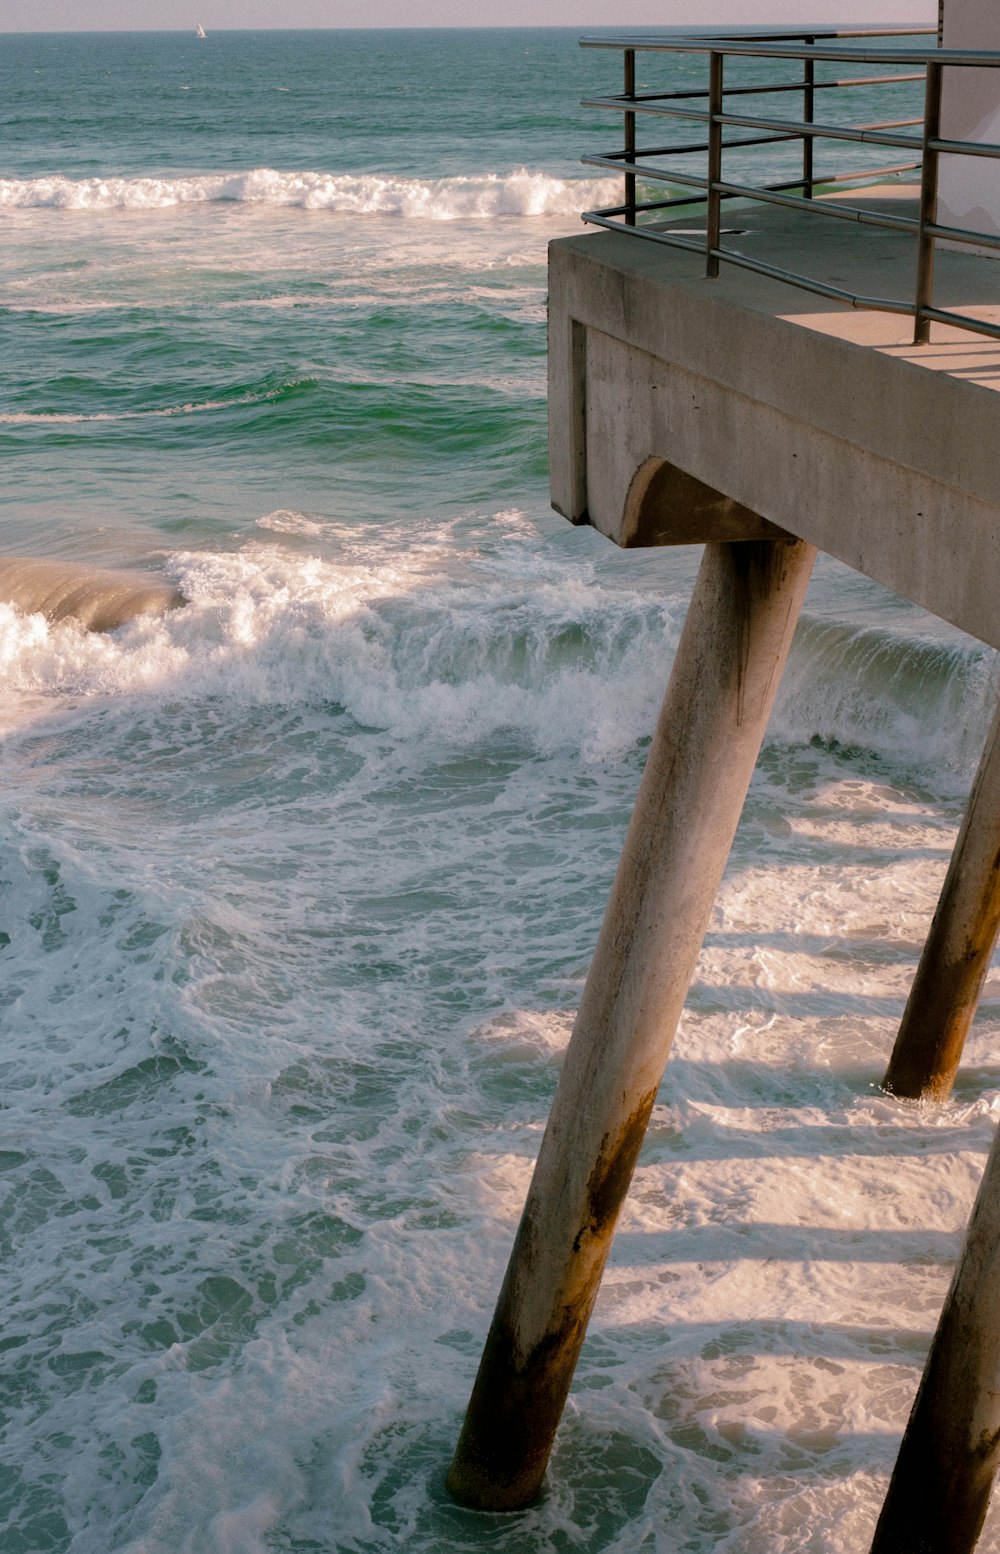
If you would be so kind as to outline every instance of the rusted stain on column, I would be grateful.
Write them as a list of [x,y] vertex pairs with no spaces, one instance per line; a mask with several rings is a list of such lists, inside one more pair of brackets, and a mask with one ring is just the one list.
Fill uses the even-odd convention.
[[[573,1248],[584,1264],[571,1301],[561,1306],[556,1323],[526,1352],[518,1343],[513,1269],[519,1268],[521,1281],[533,1278],[538,1263],[533,1251],[538,1227],[529,1202],[521,1224],[448,1481],[449,1490],[457,1499],[486,1510],[520,1509],[537,1496],[598,1290],[606,1254],[635,1168],[656,1095],[654,1090],[644,1097],[615,1141],[607,1139],[588,1181],[588,1215],[574,1237]],[[506,1378],[502,1389],[494,1390],[492,1382],[498,1374]],[[600,1247],[605,1255],[596,1260],[592,1254]]]

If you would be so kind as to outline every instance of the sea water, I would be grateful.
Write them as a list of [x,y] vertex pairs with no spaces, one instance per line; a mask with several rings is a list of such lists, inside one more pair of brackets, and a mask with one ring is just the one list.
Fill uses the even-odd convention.
[[[997,1118],[997,984],[987,990],[953,1101],[924,1107],[889,1099],[878,1088],[996,694],[993,654],[831,563],[820,564],[612,1255],[541,1502],[518,1516],[480,1516],[451,1504],[443,1481],[513,1236],[697,566],[697,552],[623,553],[548,510],[545,445],[545,244],[618,186],[579,167],[581,151],[614,143],[619,129],[577,106],[583,92],[616,87],[617,57],[579,52],[573,32],[218,34],[201,41],[190,35],[4,37],[0,51],[0,410],[5,552],[153,568],[184,590],[187,607],[98,637],[0,606],[0,1244],[3,1248],[1,1546],[5,1554],[372,1554],[376,1551],[842,1554],[866,1548]],[[996,1515],[982,1547],[1000,1550]]]

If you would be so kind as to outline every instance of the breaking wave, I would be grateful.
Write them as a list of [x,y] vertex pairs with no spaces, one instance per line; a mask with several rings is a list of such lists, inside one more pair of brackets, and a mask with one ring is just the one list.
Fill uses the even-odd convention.
[[[161,592],[177,589],[189,605],[166,619],[139,619],[120,640],[86,639],[0,608],[0,685],[9,697],[118,695],[201,701],[222,696],[234,706],[337,704],[358,722],[408,740],[441,740],[467,747],[505,732],[544,752],[577,748],[586,762],[618,759],[641,746],[655,722],[683,612],[683,603],[598,585],[585,564],[553,581],[540,569],[522,576],[515,546],[511,573],[498,561],[469,587],[450,576],[447,543],[398,549],[392,537],[368,534],[364,544],[330,522],[287,508],[260,517],[255,525],[286,542],[319,544],[328,557],[287,551],[281,543],[251,542],[234,554],[186,553],[170,558]],[[770,729],[770,739],[786,746],[816,741],[891,762],[901,770],[931,769],[938,787],[964,786],[973,772],[995,704],[997,663],[993,650],[956,636],[937,640],[904,630],[831,623],[806,616],[800,626]]]
[[568,215],[606,200],[618,185],[615,179],[562,179],[523,168],[508,174],[464,175],[425,180],[378,174],[332,174],[316,171],[291,172],[260,168],[249,171],[163,178],[149,176],[73,179],[61,176],[0,180],[0,208],[47,208],[73,210],[142,210],[224,202],[268,206],[297,207],[347,215],[378,215],[427,220]]

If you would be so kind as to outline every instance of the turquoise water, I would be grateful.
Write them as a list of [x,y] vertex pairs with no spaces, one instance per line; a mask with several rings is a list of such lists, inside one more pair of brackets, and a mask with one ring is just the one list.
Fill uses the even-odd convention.
[[6,1554],[435,1550],[845,1551],[865,1546],[997,1114],[992,985],[954,1105],[918,1113],[876,1090],[995,695],[993,656],[834,566],[820,567],[539,1506],[514,1518],[479,1517],[450,1505],[442,1482],[500,1281],[697,564],[696,553],[622,554],[548,510],[545,443],[545,245],[617,188],[579,168],[580,151],[615,138],[577,99],[615,81],[611,60],[578,51],[573,32],[8,36],[0,53],[0,439],[5,551],[151,566],[183,586],[189,605],[97,638],[0,607],[0,1063],[3,1103],[0,1544]]

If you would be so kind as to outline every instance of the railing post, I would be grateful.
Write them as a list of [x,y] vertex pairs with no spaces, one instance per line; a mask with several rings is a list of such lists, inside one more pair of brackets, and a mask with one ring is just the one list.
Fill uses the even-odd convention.
[[717,253],[721,235],[721,196],[717,187],[722,173],[722,141],[723,127],[719,120],[723,107],[723,83],[724,55],[713,49],[710,53],[709,99],[708,188],[706,235],[706,276],[716,278],[719,273],[719,259]]
[[[636,226],[636,177],[633,171],[625,174],[624,200],[626,208],[626,224]],[[634,49],[625,49],[624,54],[624,96],[634,101],[636,89],[635,54]],[[634,169],[636,145],[636,114],[626,111],[624,125],[626,158]]]
[[[809,58],[804,61],[803,121],[808,124],[812,124],[814,119],[815,76],[815,60]],[[803,138],[802,160],[803,192],[805,197],[811,199],[813,195],[814,141],[812,136],[806,134]],[[812,47],[815,43],[815,37],[810,35],[805,38],[805,46]]]
[[931,321],[924,316],[924,310],[932,305],[935,250],[935,238],[926,230],[937,218],[938,175],[939,153],[931,143],[939,138],[943,68],[938,62],[928,61],[926,77],[925,104],[916,278],[914,344],[923,344],[929,341]]

